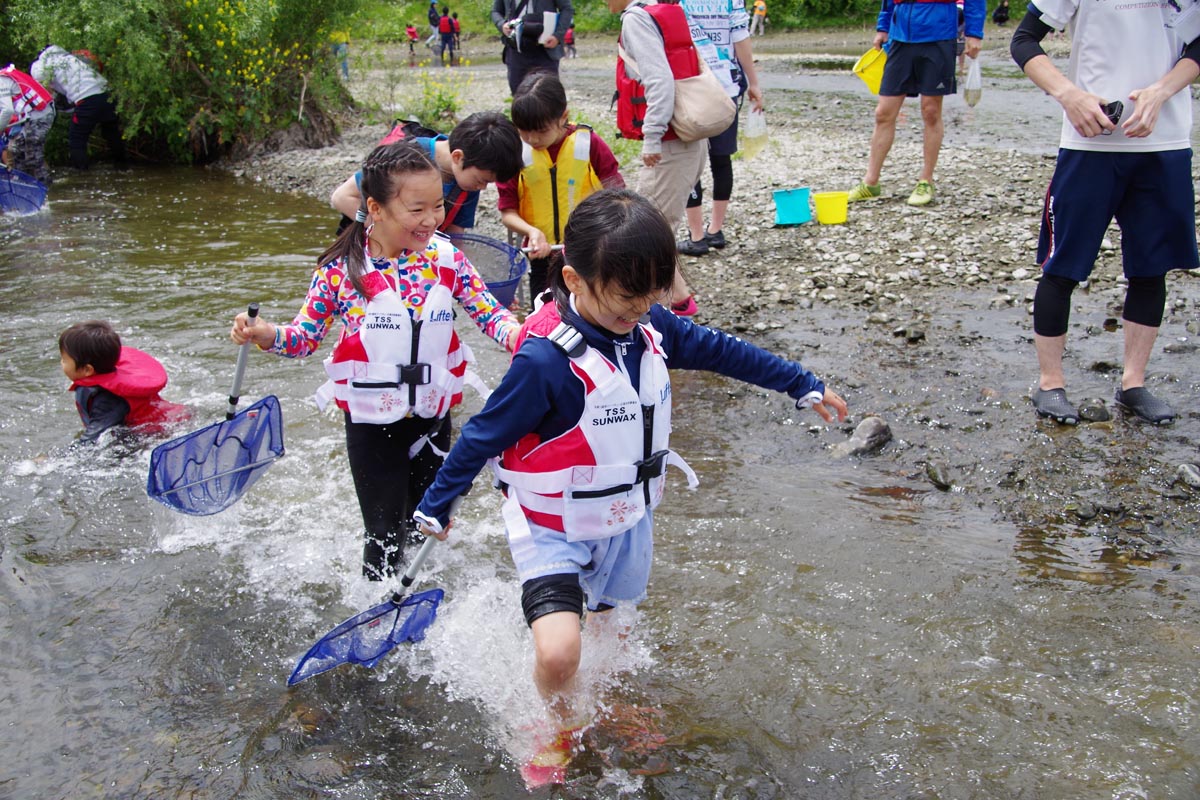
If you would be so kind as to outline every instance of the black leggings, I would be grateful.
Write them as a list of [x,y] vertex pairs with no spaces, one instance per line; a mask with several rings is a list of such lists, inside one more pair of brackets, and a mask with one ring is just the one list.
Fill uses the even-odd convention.
[[384,425],[352,422],[347,412],[345,416],[347,453],[365,527],[365,542],[363,552],[363,574],[370,580],[380,580],[394,575],[401,563],[406,537],[411,529],[411,515],[444,460],[428,446],[423,447],[410,462],[407,451],[414,442],[436,425],[436,430],[429,439],[442,452],[449,448],[451,427],[449,415],[438,421],[415,417]]
[[[1034,329],[1036,334],[1047,337],[1063,336],[1067,332],[1070,310],[1070,297],[1078,282],[1059,276],[1043,274],[1037,285],[1034,303]],[[1164,313],[1166,296],[1165,276],[1151,277],[1129,277],[1122,317],[1126,321],[1155,328],[1160,327]]]
[[[719,155],[710,152],[709,158],[713,184],[712,195],[713,201],[727,201],[731,199],[733,184],[733,169],[730,155]],[[698,180],[685,205],[689,208],[700,206],[703,199],[702,186]]]

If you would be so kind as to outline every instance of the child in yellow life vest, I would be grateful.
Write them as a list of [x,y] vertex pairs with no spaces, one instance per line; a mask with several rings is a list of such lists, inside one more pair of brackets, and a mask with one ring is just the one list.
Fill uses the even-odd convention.
[[625,188],[617,161],[608,145],[589,127],[569,123],[566,94],[558,75],[538,70],[527,76],[518,87],[512,102],[511,117],[523,143],[523,169],[516,178],[497,184],[501,220],[508,229],[523,236],[530,255],[530,295],[533,302],[547,287],[553,245],[560,245],[568,216],[585,198],[602,188]]

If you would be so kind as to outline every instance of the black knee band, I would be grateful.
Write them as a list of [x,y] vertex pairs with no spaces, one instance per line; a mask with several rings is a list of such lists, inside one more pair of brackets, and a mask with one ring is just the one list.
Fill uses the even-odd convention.
[[686,203],[686,208],[693,208],[701,205],[703,197],[703,190],[700,182],[697,182],[695,186],[688,196]]
[[1037,335],[1048,337],[1056,337],[1066,334],[1069,320],[1071,295],[1078,282],[1059,276],[1043,274],[1039,281],[1035,292],[1034,307],[1034,330]]
[[1129,277],[1122,318],[1127,321],[1155,328],[1160,327],[1163,319],[1166,297],[1166,285],[1165,276],[1150,278]]
[[710,163],[713,179],[712,198],[716,201],[727,201],[731,199],[733,184],[733,171],[731,155],[710,155]]
[[527,624],[532,625],[533,621],[548,614],[566,610],[582,617],[584,605],[584,594],[577,575],[572,573],[545,575],[524,582],[522,593],[522,606]]

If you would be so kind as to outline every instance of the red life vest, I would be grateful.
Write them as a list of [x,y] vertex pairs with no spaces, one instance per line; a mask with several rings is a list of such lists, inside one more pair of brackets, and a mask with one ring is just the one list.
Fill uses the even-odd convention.
[[115,394],[129,404],[130,410],[123,423],[129,426],[160,424],[182,421],[190,416],[190,410],[185,406],[164,400],[158,394],[167,384],[167,374],[160,362],[148,354],[135,348],[122,346],[116,368],[113,372],[93,375],[73,382],[69,388],[73,390],[81,386],[97,386]]
[[[618,535],[632,527],[663,499],[665,469],[669,464],[683,469],[692,488],[698,483],[694,472],[668,447],[672,396],[660,334],[648,325],[636,329],[647,344],[640,363],[639,391],[635,393],[624,370],[584,343],[580,333],[559,320],[555,305],[549,302],[528,319],[521,333],[536,335],[555,322],[548,337],[570,357],[570,376],[580,381],[585,392],[584,411],[575,427],[545,442],[531,432],[505,451],[492,470],[511,497],[506,503],[506,524],[519,524],[519,515],[541,526],[564,532],[570,541],[594,540]],[[510,516],[507,507],[515,500],[522,514]]]
[[448,16],[440,16],[438,24],[439,33],[453,33],[453,24],[451,18]]
[[10,120],[0,120],[0,130],[12,124],[23,122],[31,113],[44,110],[52,103],[51,93],[30,75],[16,69],[12,64],[0,70],[0,74],[12,79],[18,86],[20,92],[12,97],[14,113]]
[[[691,36],[690,29],[684,10],[680,5],[669,3],[659,3],[642,7],[656,24],[663,39],[665,53],[674,81],[697,76],[701,70],[699,56]],[[617,128],[622,138],[643,139],[642,127],[646,110],[644,87],[640,79],[632,77],[627,73],[623,50],[619,39],[616,72],[616,88]],[[673,130],[669,127],[662,140],[678,138]]]

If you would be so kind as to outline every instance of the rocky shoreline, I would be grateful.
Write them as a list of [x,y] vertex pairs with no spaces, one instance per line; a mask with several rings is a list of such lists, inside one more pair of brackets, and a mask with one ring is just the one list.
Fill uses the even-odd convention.
[[[1181,412],[1170,429],[1149,429],[1108,414],[1112,391],[1120,376],[1119,316],[1124,293],[1118,230],[1110,229],[1089,286],[1077,293],[1069,356],[1074,397],[1097,409],[1097,420],[1069,430],[1035,418],[1026,397],[1035,372],[1030,319],[1042,198],[1053,170],[1057,117],[1045,115],[1040,96],[1006,59],[1001,41],[993,41],[983,97],[995,91],[993,107],[977,117],[956,98],[947,99],[947,139],[936,172],[938,200],[919,210],[905,205],[920,160],[921,126],[915,103],[907,110],[885,169],[883,198],[852,205],[845,225],[776,226],[772,191],[808,185],[814,191],[846,189],[858,180],[866,160],[873,105],[853,80],[825,92],[831,73],[804,67],[807,59],[839,59],[848,66],[869,37],[843,33],[805,35],[755,51],[761,79],[797,89],[767,93],[770,142],[756,158],[734,161],[735,185],[724,250],[681,261],[698,298],[700,323],[750,335],[771,349],[794,355],[850,395],[854,418],[826,444],[835,455],[854,447],[853,427],[874,414],[888,423],[895,439],[870,434],[876,459],[915,483],[986,499],[1021,528],[1096,538],[1098,560],[1178,568],[1177,548],[1189,549],[1200,520],[1195,444],[1200,414],[1191,409],[1200,381],[1190,355],[1200,332],[1200,288],[1193,273],[1171,273],[1167,317],[1149,376]],[[224,167],[247,179],[326,200],[397,116],[395,69],[384,66],[360,74],[349,88],[373,112],[342,120],[342,141],[334,147],[263,154]],[[595,42],[562,69],[573,116],[606,130],[612,63],[607,43]],[[501,66],[497,62],[448,71],[462,101],[460,115],[498,107],[509,97]],[[503,238],[491,188],[479,203],[478,232]],[[1014,137],[1026,144],[1021,148],[995,146]]]

